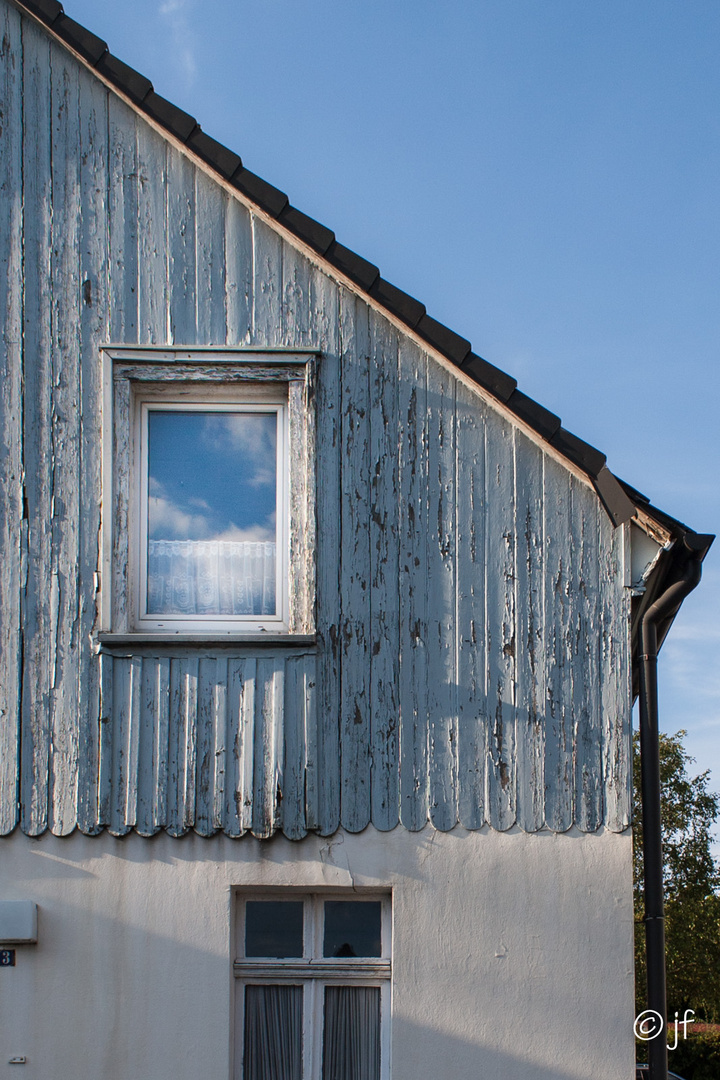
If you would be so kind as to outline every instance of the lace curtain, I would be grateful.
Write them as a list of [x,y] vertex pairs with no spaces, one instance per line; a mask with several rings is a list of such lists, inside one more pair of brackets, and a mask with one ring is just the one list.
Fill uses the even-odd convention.
[[276,543],[270,542],[226,541],[148,540],[148,614],[217,615],[247,615],[264,616],[276,614],[275,584],[276,580]]

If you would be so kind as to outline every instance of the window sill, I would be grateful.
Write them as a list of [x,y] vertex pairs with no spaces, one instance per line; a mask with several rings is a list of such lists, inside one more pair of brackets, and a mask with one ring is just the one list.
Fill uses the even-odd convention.
[[181,646],[234,649],[247,646],[255,648],[272,647],[305,648],[316,646],[316,634],[262,633],[176,632],[172,633],[156,632],[117,633],[107,632],[99,632],[96,637],[101,649],[170,646]]

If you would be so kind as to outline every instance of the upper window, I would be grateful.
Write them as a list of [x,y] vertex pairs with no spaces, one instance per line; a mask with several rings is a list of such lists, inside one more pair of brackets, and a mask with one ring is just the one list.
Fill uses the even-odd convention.
[[241,397],[225,388],[211,399],[196,389],[197,400],[177,400],[177,393],[138,393],[136,403],[139,452],[136,456],[140,497],[137,552],[138,624],[153,629],[232,627],[257,629],[287,625],[287,491],[288,483],[286,391],[266,385],[252,401],[246,391]]
[[312,355],[205,352],[174,354],[167,350],[107,349],[105,357],[105,421],[103,491],[112,491],[112,513],[103,516],[102,630],[119,633],[311,633],[314,627],[314,485]]
[[237,983],[235,1080],[382,1080],[389,1075],[390,897],[345,897],[303,896],[241,898],[238,907],[238,955],[234,967]]

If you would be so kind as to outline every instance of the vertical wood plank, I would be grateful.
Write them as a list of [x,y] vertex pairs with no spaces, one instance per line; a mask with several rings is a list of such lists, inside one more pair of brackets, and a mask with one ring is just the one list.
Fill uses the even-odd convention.
[[168,790],[168,821],[167,830],[171,835],[180,836],[193,826],[195,817],[196,774],[197,699],[198,689],[198,658],[194,657],[172,658],[170,672],[170,712]]
[[341,521],[341,388],[339,348],[339,296],[337,286],[325,275],[316,270],[311,280],[311,303],[315,341],[323,353],[319,366],[317,389],[316,500],[316,549],[317,597],[316,601],[318,646],[316,708],[309,716],[314,725],[313,751],[317,795],[307,800],[307,827],[330,836],[339,825],[340,805],[340,701],[341,601],[340,597]]
[[223,189],[201,170],[195,169],[195,286],[197,313],[196,339],[198,344],[219,345],[225,343],[227,330],[226,314],[225,257],[225,214],[228,198]]
[[284,722],[284,759],[281,816],[284,835],[291,839],[301,839],[305,834],[305,800],[307,699],[306,694],[306,657],[289,656],[285,661],[283,718]]
[[612,831],[620,832],[627,828],[631,821],[632,741],[630,667],[630,590],[623,587],[624,529],[629,531],[630,525],[614,529],[604,513],[600,513],[600,587],[602,596],[601,619],[601,674],[603,783],[605,802],[604,824]]
[[161,709],[161,665],[163,661],[158,657],[144,656],[142,664],[140,695],[138,749],[137,780],[137,810],[135,828],[140,835],[151,836],[159,829],[155,811],[156,807],[158,749],[160,729],[159,716]]
[[540,448],[518,432],[516,436],[517,542],[517,822],[527,832],[539,831],[545,823],[545,785],[544,764],[545,752],[546,670],[544,604],[545,593],[543,491],[544,455]]
[[107,95],[109,145],[109,174],[108,179],[109,263],[112,282],[112,292],[109,304],[110,341],[131,344],[138,342],[139,313],[138,308],[140,290],[138,252],[140,218],[136,120],[136,114],[112,92]]
[[341,640],[341,824],[350,832],[361,831],[370,821],[370,702],[369,698],[370,540],[369,440],[370,435],[368,306],[344,291],[341,296],[342,431],[341,579],[342,629]]
[[196,314],[195,183],[195,166],[189,159],[172,145],[167,144],[167,239],[168,247],[167,280],[170,326],[170,339],[174,344],[191,345],[197,342]]
[[251,328],[254,290],[253,285],[253,240],[250,214],[241,202],[228,195],[225,223],[225,254],[226,318],[227,322],[226,341],[227,345],[238,345],[249,340]]
[[320,820],[319,806],[321,786],[318,774],[319,750],[318,736],[317,677],[317,658],[313,653],[305,657],[303,674],[304,684],[305,724],[305,800],[303,823],[304,834],[308,832],[310,822],[315,823]]
[[553,831],[566,831],[573,823],[573,765],[571,689],[572,685],[572,632],[571,592],[572,534],[570,477],[566,470],[548,456],[545,461],[544,499],[545,503],[546,569],[546,599],[547,697],[545,756],[546,822]]
[[485,608],[485,407],[478,394],[458,382],[456,407],[457,469],[457,606],[458,678],[458,819],[465,828],[478,829],[485,823],[486,803],[487,710]]
[[113,713],[114,691],[114,657],[106,653],[101,653],[99,657],[100,665],[100,686],[99,749],[98,810],[98,827],[108,826],[111,822],[112,814],[114,723]]
[[109,827],[113,835],[124,835],[137,823],[137,790],[142,688],[142,659],[138,657],[122,657],[115,659],[113,667],[112,743],[113,749],[113,785]]
[[164,344],[171,340],[170,335],[168,301],[167,200],[167,143],[139,117],[136,122],[138,191],[137,225],[138,231],[138,343],[143,344]]
[[400,744],[400,815],[402,824],[409,830],[422,830],[428,819],[428,719],[427,654],[428,640],[427,553],[428,503],[427,355],[410,342],[402,341],[399,352],[399,430],[400,434],[399,567],[400,669],[399,678]]
[[455,455],[455,379],[430,360],[428,366],[428,482],[427,549],[428,635],[429,782],[430,817],[437,830],[446,831],[453,828],[457,821],[457,663]]
[[21,819],[23,831],[32,836],[41,834],[48,825],[48,783],[50,743],[50,689],[54,654],[54,634],[50,609],[51,525],[52,493],[50,463],[53,457],[50,425],[52,373],[51,352],[51,286],[50,259],[52,231],[50,44],[46,35],[27,19],[23,26],[24,62],[23,158],[34,166],[24,171],[24,354],[23,441],[25,457],[25,496],[27,523],[26,581],[23,613],[22,736]]
[[596,493],[580,480],[572,478],[573,527],[573,588],[576,610],[574,618],[572,702],[575,763],[574,792],[575,797],[574,822],[581,831],[592,832],[601,826],[603,813],[602,767],[600,651],[601,623],[598,600],[599,586],[599,568],[598,549],[599,527],[598,515],[602,511]]
[[288,347],[300,347],[315,343],[310,340],[310,283],[312,272],[307,258],[301,254],[290,244],[283,242],[282,253],[282,341]]
[[2,328],[2,347],[0,351],[0,548],[2,555],[0,562],[0,764],[0,835],[12,832],[18,820],[20,709],[20,615],[22,508],[22,285],[23,176],[22,159],[22,67],[23,59],[20,15],[14,8],[4,4],[0,12],[0,99],[3,114],[2,149],[0,156],[0,324]]
[[79,673],[78,715],[79,721],[78,825],[85,834],[97,832],[98,770],[99,663],[88,646],[98,615],[100,555],[99,544],[100,529],[102,446],[102,395],[100,347],[109,337],[108,237],[108,91],[91,76],[81,70],[80,83],[81,221],[80,225],[81,333],[81,365],[80,450],[79,623],[78,627]]
[[226,657],[202,656],[199,663],[197,758],[197,785],[195,830],[202,836],[211,836],[222,824],[222,808],[224,804],[225,764],[225,743],[227,724],[227,694],[228,662]]
[[516,702],[515,696],[517,639],[515,582],[516,570],[515,467],[514,428],[498,416],[488,426],[486,457],[487,490],[486,497],[486,559],[488,710],[490,719],[488,765],[488,795],[489,821],[495,829],[506,830],[514,823],[516,812],[516,745],[515,736]]
[[371,312],[370,323],[370,549],[370,690],[371,790],[372,821],[377,829],[386,830],[394,828],[399,819],[399,758],[398,737],[399,715],[398,692],[399,621],[398,451],[398,335],[384,318]]
[[267,838],[275,831],[280,801],[282,797],[283,771],[282,762],[283,744],[282,712],[284,701],[284,666],[281,659],[274,657],[261,657],[257,661],[255,708],[255,732],[252,821],[252,832],[256,837]]
[[225,785],[226,798],[225,819],[225,832],[231,836],[241,836],[252,824],[255,692],[255,680],[256,662],[254,658],[234,658],[229,659],[228,674],[228,696],[226,745],[228,749]]
[[251,336],[252,343],[259,346],[276,347],[282,344],[283,273],[282,269],[283,243],[279,235],[262,221],[252,216],[254,275],[253,302],[253,314]]

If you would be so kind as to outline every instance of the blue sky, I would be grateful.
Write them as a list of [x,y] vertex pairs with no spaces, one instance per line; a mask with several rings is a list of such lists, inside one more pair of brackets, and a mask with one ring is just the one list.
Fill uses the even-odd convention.
[[[67,13],[107,39],[112,51],[152,79],[158,91],[197,117],[204,129],[242,155],[245,165],[288,193],[293,204],[335,230],[339,240],[379,265],[383,276],[423,301],[431,314],[471,340],[476,351],[517,378],[521,389],[563,417],[564,425],[607,453],[609,467],[698,531],[720,531],[720,215],[720,4],[715,0],[601,0],[361,0],[66,0]],[[706,560],[704,582],[685,604],[661,657],[661,723],[666,730],[688,729],[687,746],[720,790],[720,542]]]

